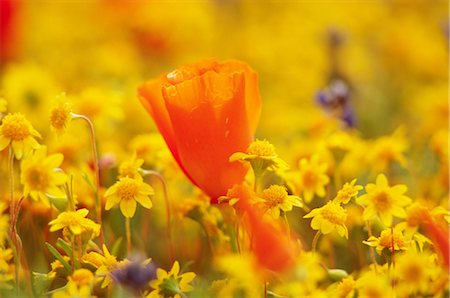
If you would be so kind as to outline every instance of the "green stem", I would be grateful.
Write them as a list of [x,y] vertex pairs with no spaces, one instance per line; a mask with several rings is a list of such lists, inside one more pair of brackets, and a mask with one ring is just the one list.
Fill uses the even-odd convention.
[[94,126],[91,120],[87,116],[71,113],[72,119],[81,119],[85,121],[88,125],[90,134],[90,140],[92,148],[92,155],[94,171],[95,179],[96,190],[95,195],[96,200],[97,222],[100,226],[100,241],[102,245],[104,241],[102,221],[102,207],[100,193],[100,179],[99,164],[98,151],[96,142],[95,131]]
[[131,232],[130,223],[130,219],[129,217],[125,217],[125,228],[127,243],[127,254],[130,255],[131,251]]
[[14,196],[14,155],[12,146],[10,144],[9,149],[9,177],[10,199],[10,237],[11,239],[15,266],[14,270],[15,276],[15,285],[16,295],[18,295],[19,287],[19,278],[20,258],[18,249],[17,244],[17,236],[15,222],[15,210],[16,208]]
[[174,263],[175,260],[174,245],[172,238],[171,231],[172,231],[171,226],[171,210],[168,193],[167,186],[167,185],[164,178],[159,172],[152,170],[143,170],[143,174],[146,175],[150,175],[156,177],[161,183],[163,187],[164,199],[166,207],[166,234],[167,240],[169,244],[169,249],[170,263]]
[[313,239],[312,244],[312,252],[315,253],[316,251],[317,244],[319,239],[321,235],[322,234],[320,230],[318,230]]

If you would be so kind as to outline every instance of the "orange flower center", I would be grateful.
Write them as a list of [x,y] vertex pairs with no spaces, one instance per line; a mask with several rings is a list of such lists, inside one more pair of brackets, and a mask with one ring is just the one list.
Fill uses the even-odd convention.
[[32,190],[35,190],[42,191],[46,190],[49,184],[50,180],[49,173],[44,170],[40,167],[36,166],[32,166],[26,170],[25,177],[26,182]]
[[306,188],[311,189],[309,188],[314,188],[317,183],[317,177],[316,173],[310,170],[306,170],[303,174],[302,178],[303,186]]
[[391,230],[386,230],[381,233],[379,242],[381,246],[391,249],[392,249],[393,243],[396,248],[394,249],[398,249],[403,248],[405,244],[403,235],[401,232],[394,230],[394,232],[393,237]]
[[67,104],[63,104],[53,109],[52,110],[50,116],[50,122],[53,127],[59,130],[60,130],[64,129],[69,119],[70,115],[70,110]]
[[139,191],[139,186],[137,181],[133,179],[127,178],[125,178],[120,181],[117,189],[117,193],[120,198],[124,200],[129,200],[133,199],[138,195]]
[[264,190],[262,195],[264,200],[265,200],[265,205],[269,208],[271,208],[279,205],[282,204],[288,195],[286,189],[282,186],[277,185],[273,185],[268,188],[268,189]]
[[339,205],[331,203],[326,204],[323,208],[322,206],[321,213],[322,217],[326,220],[332,223],[332,224],[341,225],[345,224],[346,218],[347,220],[347,215],[344,209]]
[[392,205],[392,200],[390,195],[384,191],[382,191],[373,196],[373,202],[377,211],[378,211],[382,212],[390,209]]
[[8,115],[4,118],[2,128],[2,133],[5,138],[8,138],[14,141],[21,141],[30,136],[30,126],[29,122],[25,119],[23,115],[17,114]]

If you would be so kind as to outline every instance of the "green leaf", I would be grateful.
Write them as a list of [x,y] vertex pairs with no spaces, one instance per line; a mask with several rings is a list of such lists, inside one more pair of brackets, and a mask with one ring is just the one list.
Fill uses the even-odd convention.
[[72,268],[58,251],[57,249],[53,247],[50,243],[46,242],[45,243],[46,245],[51,254],[58,260],[60,261],[66,271],[66,274],[68,274],[71,272]]
[[57,241],[56,246],[62,249],[63,249],[66,254],[71,258],[72,258],[72,249],[70,243],[67,242],[60,238],[58,238]]
[[122,242],[122,237],[121,237],[117,239],[113,245],[110,253],[112,254],[110,255],[114,255],[117,256]]

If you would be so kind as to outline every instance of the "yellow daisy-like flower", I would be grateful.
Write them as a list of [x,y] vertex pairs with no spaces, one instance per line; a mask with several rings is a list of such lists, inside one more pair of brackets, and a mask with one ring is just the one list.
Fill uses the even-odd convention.
[[368,271],[360,276],[356,282],[356,287],[358,291],[357,297],[364,298],[379,298],[394,297],[392,290],[392,285],[391,287],[390,281],[386,275],[382,273],[377,273],[373,271]]
[[154,194],[153,188],[149,185],[138,179],[134,179],[127,177],[123,177],[105,192],[105,196],[107,199],[105,209],[108,210],[112,208],[116,204],[120,203],[120,209],[122,213],[125,217],[132,218],[135,214],[137,202],[145,208],[149,209],[153,206],[149,196]]
[[4,117],[0,126],[0,151],[4,149],[11,144],[15,157],[20,160],[23,156],[28,154],[34,149],[36,149],[40,146],[34,137],[41,138],[40,134],[35,130],[27,119],[20,113],[16,113],[12,114],[8,114]]
[[91,220],[86,217],[89,212],[87,209],[80,209],[76,211],[61,212],[57,218],[49,222],[50,227],[50,231],[53,232],[62,229],[70,231],[73,235],[79,235],[84,232],[92,233],[94,237],[99,235],[100,229],[100,225],[96,224]]
[[52,294],[52,298],[69,298],[76,297],[85,298],[92,297],[91,292],[91,287],[88,285],[77,285],[77,283],[71,280],[69,280],[65,287],[61,291],[57,291]]
[[299,165],[299,175],[298,184],[301,191],[306,202],[310,202],[315,194],[321,197],[325,197],[325,187],[329,182],[329,178],[326,173],[328,166],[325,162],[321,162],[318,155],[313,155],[310,160],[306,159],[301,159]]
[[184,293],[189,292],[193,290],[193,286],[189,284],[197,275],[193,272],[187,272],[180,275],[180,267],[178,261],[175,261],[173,265],[171,270],[168,272],[160,268],[157,269],[157,279],[150,282],[150,286],[155,289],[146,296],[148,298],[171,297],[178,298],[185,297]]
[[311,222],[311,227],[315,230],[320,230],[324,234],[328,234],[335,230],[337,231],[339,235],[343,237],[348,238],[348,230],[345,224],[347,217],[347,213],[345,209],[337,203],[333,201],[329,201],[327,204],[322,207],[314,209],[309,213],[304,216],[304,218],[313,218]]
[[136,159],[135,155],[134,154],[132,158],[121,163],[119,167],[119,178],[128,177],[134,179],[142,180],[142,176],[139,172],[139,170],[145,161],[142,159]]
[[382,171],[386,170],[391,163],[395,161],[399,163],[401,166],[406,167],[407,161],[404,155],[408,148],[408,142],[405,135],[405,129],[401,127],[395,131],[392,135],[388,136],[384,136],[377,139],[373,142],[372,146],[370,146],[367,155],[368,160],[372,164],[372,168],[376,171]]
[[89,264],[97,268],[95,275],[102,281],[101,288],[104,288],[111,284],[112,281],[111,272],[115,270],[120,266],[124,264],[124,262],[119,262],[116,257],[110,253],[107,247],[103,244],[102,248],[103,252],[103,255],[99,253],[95,252],[90,252],[82,256],[82,262]]
[[[428,296],[425,294],[429,294],[430,287],[429,287],[431,280],[439,275],[440,267],[436,265],[436,256],[426,251],[419,253],[412,250],[399,255],[396,260],[395,272],[395,276],[397,280],[397,291],[401,293],[400,297],[407,297]],[[418,295],[420,293],[423,295]]]
[[21,163],[21,177],[20,175],[21,182],[24,186],[24,197],[30,196],[34,200],[40,200],[48,205],[48,199],[46,194],[50,194],[56,196],[61,195],[62,193],[58,186],[62,185],[67,181],[67,177],[63,172],[57,171],[63,160],[64,156],[60,153],[47,156],[47,150],[46,146],[41,146],[31,155],[23,159]]
[[404,218],[406,217],[404,207],[411,203],[411,199],[404,195],[408,188],[404,185],[397,185],[390,187],[386,177],[384,174],[379,174],[376,179],[376,184],[368,183],[365,188],[366,194],[361,196],[356,200],[358,204],[365,206],[363,216],[364,220],[370,220],[373,216],[378,215],[383,223],[387,226],[391,226],[393,216]]
[[383,230],[378,238],[374,236],[370,237],[367,241],[362,242],[367,245],[372,247],[376,247],[377,254],[381,254],[382,250],[386,248],[391,251],[393,246],[395,250],[406,250],[409,243],[409,241],[405,240],[403,233],[398,226],[394,228],[390,228]]
[[67,126],[71,120],[72,119],[71,112],[71,108],[70,104],[66,101],[65,101],[61,99],[65,97],[65,95],[61,95],[61,97],[59,98],[50,112],[50,121],[52,129],[58,134],[61,134],[65,132]]
[[230,162],[237,161],[246,161],[250,163],[256,175],[267,169],[268,170],[285,169],[289,168],[286,162],[279,158],[276,152],[274,145],[266,140],[255,140],[250,144],[245,153],[243,152],[237,152],[231,155],[229,159]]
[[355,185],[357,179],[353,179],[350,183],[345,183],[343,187],[339,190],[336,196],[333,200],[337,203],[340,203],[347,204],[351,199],[352,198],[357,196],[359,191],[364,188],[360,185]]
[[353,297],[355,292],[356,282],[352,276],[347,276],[349,277],[344,278],[338,285],[335,293],[337,298],[349,298]]
[[261,197],[263,200],[263,207],[272,217],[277,218],[280,216],[280,211],[286,212],[292,210],[293,206],[303,207],[301,199],[297,196],[292,195],[288,195],[285,187],[278,185],[273,185],[263,191]]

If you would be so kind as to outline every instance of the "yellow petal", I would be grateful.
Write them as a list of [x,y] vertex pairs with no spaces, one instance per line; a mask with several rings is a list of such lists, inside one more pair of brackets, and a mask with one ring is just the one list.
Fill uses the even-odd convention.
[[129,199],[131,200],[121,200],[120,203],[120,209],[122,213],[125,217],[131,218],[134,216],[136,209],[137,202],[133,199]]
[[135,200],[145,208],[150,209],[152,208],[152,202],[148,196],[144,195],[139,195],[135,197]]
[[10,143],[10,139],[8,139],[4,137],[1,134],[0,136],[0,151],[1,151],[6,148],[9,144]]

